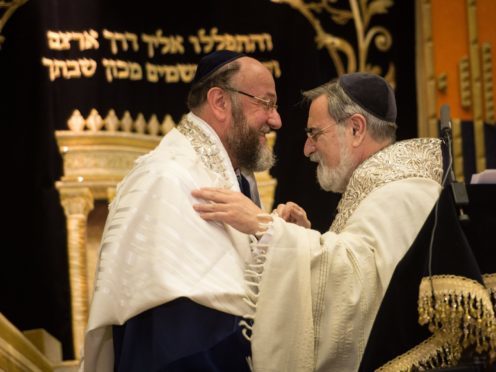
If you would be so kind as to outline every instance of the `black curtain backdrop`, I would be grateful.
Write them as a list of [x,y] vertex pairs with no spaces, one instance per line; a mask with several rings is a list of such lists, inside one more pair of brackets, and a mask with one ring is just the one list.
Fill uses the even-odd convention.
[[[330,225],[339,196],[321,191],[316,183],[315,168],[303,155],[307,107],[300,103],[301,91],[312,88],[337,76],[337,72],[327,51],[316,47],[314,29],[301,13],[286,4],[277,4],[267,0],[175,2],[112,0],[63,1],[59,0],[30,0],[13,14],[2,32],[6,39],[0,51],[0,121],[5,134],[3,145],[5,199],[7,206],[3,224],[0,311],[21,330],[44,328],[64,343],[64,359],[71,358],[70,306],[66,244],[65,218],[54,183],[62,177],[62,163],[55,140],[54,130],[68,129],[66,122],[74,109],[79,109],[85,118],[93,107],[104,117],[112,107],[120,118],[128,109],[134,118],[142,112],[147,120],[156,113],[160,121],[169,113],[177,123],[186,110],[185,99],[189,84],[181,82],[170,84],[163,82],[153,83],[146,80],[115,79],[108,83],[102,59],[111,59],[138,62],[144,68],[146,63],[173,65],[177,63],[196,64],[204,53],[195,53],[187,38],[203,28],[209,33],[214,26],[220,34],[271,34],[273,46],[272,50],[258,50],[248,54],[265,61],[277,60],[282,74],[276,81],[283,127],[278,133],[275,148],[278,161],[271,174],[279,180],[274,203],[294,201],[305,208],[316,229],[324,232]],[[396,1],[387,13],[375,15],[370,25],[381,25],[392,32],[393,46],[385,53],[372,46],[367,62],[381,67],[384,75],[390,62],[394,64],[398,107],[399,139],[415,137],[417,133],[414,33],[414,1]],[[141,43],[138,51],[130,49],[112,55],[109,41],[102,36],[104,31],[154,34],[158,28],[166,35],[183,35],[184,54],[160,54],[156,48],[154,57],[148,56],[146,46]],[[49,80],[49,67],[42,64],[42,58],[64,60],[93,59],[98,65],[93,77]],[[98,32],[99,49],[81,50],[73,40],[70,50],[56,50],[49,48],[46,31],[65,32],[83,32],[91,29]],[[356,35],[352,21],[345,25],[334,24],[327,13],[322,12],[319,18],[325,31],[346,39],[356,48]],[[349,10],[349,1],[338,1],[334,7]]]

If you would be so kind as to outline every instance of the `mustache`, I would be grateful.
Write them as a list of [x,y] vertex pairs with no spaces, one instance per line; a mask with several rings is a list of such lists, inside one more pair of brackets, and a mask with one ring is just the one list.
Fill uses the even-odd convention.
[[259,131],[260,133],[265,135],[266,134],[270,133],[271,129],[270,126],[266,125],[265,125],[259,129]]
[[321,163],[321,158],[320,154],[316,153],[312,153],[314,154],[311,154],[309,158],[311,162]]

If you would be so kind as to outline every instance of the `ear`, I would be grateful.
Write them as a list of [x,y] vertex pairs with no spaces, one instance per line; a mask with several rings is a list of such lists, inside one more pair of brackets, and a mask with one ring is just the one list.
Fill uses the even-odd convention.
[[350,121],[352,138],[352,143],[353,147],[357,147],[364,141],[367,129],[367,125],[366,120],[364,116],[360,114],[355,114],[350,117]]
[[227,93],[219,87],[212,87],[207,94],[207,102],[213,114],[218,121],[224,121],[230,114],[231,106],[231,102],[227,97]]

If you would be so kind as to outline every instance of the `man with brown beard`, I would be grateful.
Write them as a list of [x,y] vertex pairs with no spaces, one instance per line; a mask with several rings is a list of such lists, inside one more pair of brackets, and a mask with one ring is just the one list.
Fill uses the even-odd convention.
[[396,123],[396,105],[394,91],[382,77],[368,73],[350,73],[303,94],[310,102],[306,132],[305,155],[319,164],[317,172],[318,181],[324,190],[343,193],[333,225],[324,235],[312,229],[303,209],[292,202],[279,206],[268,224],[261,210],[242,195],[225,189],[205,189],[193,191],[193,195],[209,202],[196,204],[195,208],[205,220],[224,222],[245,233],[260,237],[258,265],[254,265],[254,290],[248,298],[256,309],[252,331],[253,366],[255,371],[354,371],[358,369],[373,322],[396,265],[409,249],[437,200],[441,189],[442,165],[441,147],[438,139],[420,138],[395,143]]
[[277,111],[275,83],[270,71],[255,59],[230,51],[218,51],[204,57],[200,62],[188,96],[188,106],[191,111],[161,142],[155,150],[137,160],[135,167],[118,187],[116,196],[111,205],[102,240],[95,289],[91,307],[82,367],[87,371],[248,371],[251,353],[250,344],[239,323],[249,324],[253,310],[244,302],[247,286],[244,277],[244,267],[252,262],[249,236],[231,228],[208,223],[199,217],[193,209],[194,199],[190,191],[199,187],[217,187],[244,192],[258,206],[260,202],[253,172],[269,169],[273,164],[274,157],[265,137],[268,132],[281,127],[281,120]]

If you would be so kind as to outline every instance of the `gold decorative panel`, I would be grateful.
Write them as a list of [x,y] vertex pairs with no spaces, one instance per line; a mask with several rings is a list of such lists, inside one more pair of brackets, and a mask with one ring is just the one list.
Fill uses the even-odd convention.
[[[496,1],[490,0],[416,0],[418,15],[416,22],[417,32],[417,78],[419,113],[418,136],[437,135],[440,107],[446,103],[450,106],[453,122],[469,124],[473,122],[473,132],[466,138],[459,137],[458,148],[474,146],[475,162],[465,163],[465,169],[459,167],[464,165],[461,152],[459,161],[455,163],[455,173],[459,181],[463,179],[463,172],[480,172],[486,169],[486,142],[485,123],[492,124],[496,121],[494,110],[495,104],[493,77],[494,50],[492,46],[496,40],[494,29],[494,19],[496,15]],[[442,75],[446,75],[446,85],[441,84],[433,91],[433,75],[439,84]]]

